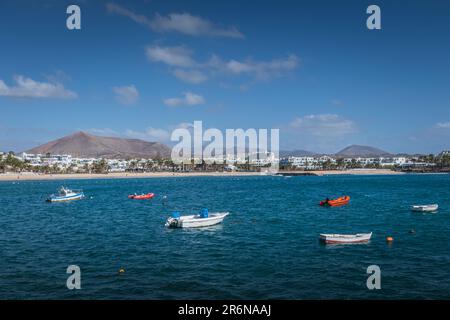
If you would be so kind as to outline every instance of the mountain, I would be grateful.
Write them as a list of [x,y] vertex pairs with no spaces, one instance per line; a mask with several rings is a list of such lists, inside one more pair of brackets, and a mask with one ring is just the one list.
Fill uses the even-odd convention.
[[76,157],[95,158],[112,158],[119,159],[144,158],[169,157],[172,150],[163,144],[156,142],[150,142],[137,139],[126,139],[122,138],[97,136],[82,132],[78,132],[73,134],[47,143],[27,151],[25,153],[40,154],[69,154]]
[[335,154],[335,156],[340,157],[371,157],[390,156],[391,154],[383,150],[376,148],[368,146],[356,145],[352,145],[343,149]]
[[293,156],[291,157],[309,157],[318,156],[318,154],[310,151],[304,150],[281,150],[279,153],[282,158]]

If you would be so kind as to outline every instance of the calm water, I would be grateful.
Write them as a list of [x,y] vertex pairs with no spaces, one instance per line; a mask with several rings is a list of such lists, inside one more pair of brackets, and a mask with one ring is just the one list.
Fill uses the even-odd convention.
[[[46,195],[55,192],[62,181],[0,182],[0,299],[56,298],[71,299],[289,299],[359,299],[450,298],[450,175],[409,175],[405,176],[263,177],[221,177],[159,178],[127,180],[81,180],[65,181],[70,188],[83,188],[87,199],[71,203],[49,204],[44,202]],[[186,230],[169,230],[164,227],[165,220],[172,210],[179,210],[183,213],[195,212],[206,206],[212,211],[227,211],[231,213],[221,225],[206,229]],[[369,244],[336,246],[326,246],[318,243],[318,234],[328,232],[351,233],[373,231],[373,238]],[[82,290],[68,290],[65,285],[67,277],[66,269],[71,263],[81,267]],[[382,271],[381,290],[366,289],[366,267],[373,264],[379,265]],[[321,198],[348,194],[352,198],[350,206],[338,208],[323,208],[316,205]],[[411,203],[440,203],[439,212],[432,214],[411,213],[408,208]],[[156,197],[149,201],[135,201],[126,199],[129,192],[156,192]],[[395,238],[393,245],[387,245],[385,239],[389,234]],[[117,274],[120,267],[127,269],[125,274]],[[165,205],[161,199],[164,194],[168,200]]]

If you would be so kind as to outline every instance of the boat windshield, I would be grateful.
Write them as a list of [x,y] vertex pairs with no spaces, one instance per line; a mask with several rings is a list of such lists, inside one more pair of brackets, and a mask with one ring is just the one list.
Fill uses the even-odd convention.
[[68,195],[66,194],[73,192],[69,189],[64,188],[66,187],[61,187],[59,193],[62,195]]

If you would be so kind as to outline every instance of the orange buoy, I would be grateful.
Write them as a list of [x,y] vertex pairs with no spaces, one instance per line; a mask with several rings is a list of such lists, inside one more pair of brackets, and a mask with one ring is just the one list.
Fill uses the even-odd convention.
[[393,242],[394,239],[392,238],[394,237],[388,236],[386,239],[387,242]]

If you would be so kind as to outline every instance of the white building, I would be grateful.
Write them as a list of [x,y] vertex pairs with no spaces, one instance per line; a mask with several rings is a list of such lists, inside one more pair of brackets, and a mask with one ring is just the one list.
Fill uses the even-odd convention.
[[123,160],[109,159],[111,160],[107,160],[107,162],[109,169],[110,172],[125,172],[129,165],[128,161],[124,160]]
[[407,163],[407,158],[405,157],[394,157],[393,159],[393,163],[396,165],[402,165],[406,163]]
[[325,155],[322,156],[318,159],[321,164],[325,163],[329,161],[330,163],[335,164],[337,162],[335,158]]
[[320,168],[319,164],[319,160],[320,159],[309,156],[298,157],[292,156],[280,162],[280,164],[287,164],[294,167],[301,169],[313,170],[318,169]]

